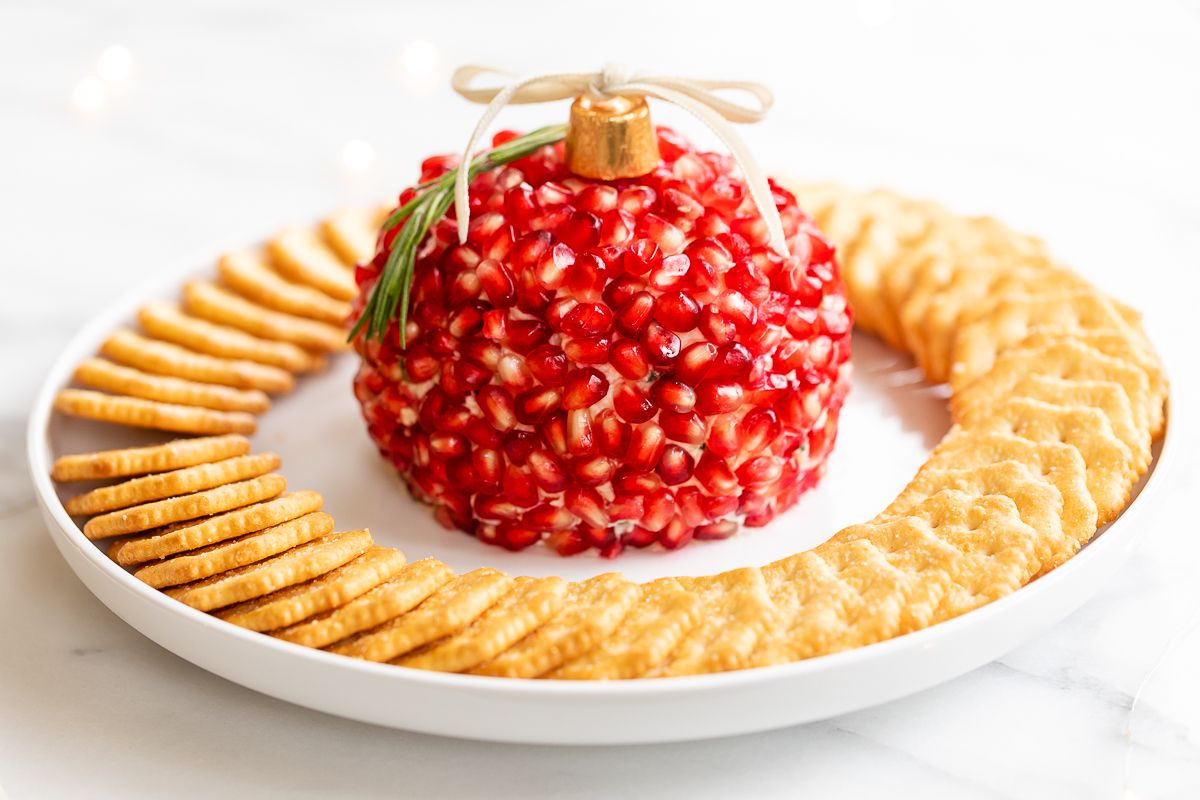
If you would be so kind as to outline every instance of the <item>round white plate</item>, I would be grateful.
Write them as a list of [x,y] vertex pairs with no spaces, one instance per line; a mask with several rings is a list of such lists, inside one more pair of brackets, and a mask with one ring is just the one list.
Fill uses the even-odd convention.
[[[133,578],[84,536],[62,506],[61,497],[81,490],[72,484],[61,494],[47,474],[56,455],[160,441],[167,437],[52,414],[54,392],[69,384],[72,370],[149,297],[173,297],[185,275],[180,271],[159,286],[143,289],[105,311],[76,336],[57,360],[37,397],[28,428],[28,459],[38,498],[54,543],[80,579],[110,609],[153,641],[204,669],[265,694],[344,717],[421,732],[498,741],[567,744],[621,744],[707,738],[770,729],[833,716],[901,697],[954,677],[994,659],[1063,618],[1104,585],[1137,541],[1138,520],[1167,461],[1161,451],[1128,510],[1068,563],[1009,597],[940,625],[868,647],[788,665],[705,676],[612,682],[525,681],[428,672],[359,661],[301,647],[230,625],[173,600]],[[379,543],[400,547],[412,559],[434,554],[460,571],[488,564],[512,573],[582,577],[617,568],[638,581],[665,575],[701,574],[769,561],[815,545],[843,526],[870,518],[905,484],[949,425],[943,394],[924,385],[909,361],[863,335],[854,342],[855,383],[840,424],[840,438],[823,483],[767,528],[747,531],[725,542],[695,543],[679,552],[630,551],[613,563],[588,554],[565,560],[540,547],[512,554],[436,525],[427,509],[411,500],[368,440],[349,386],[357,357],[348,353],[328,373],[305,380],[262,419],[255,449],[281,453],[289,488],[321,490],[340,528],[369,527]]]

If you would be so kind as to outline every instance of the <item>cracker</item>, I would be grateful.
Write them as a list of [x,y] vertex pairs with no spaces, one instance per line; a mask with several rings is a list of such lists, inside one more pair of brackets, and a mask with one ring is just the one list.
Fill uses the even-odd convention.
[[397,665],[420,669],[456,672],[468,670],[494,657],[541,626],[563,606],[568,583],[559,577],[516,577],[508,593],[473,622],[458,632],[393,661]]
[[225,411],[237,411],[260,414],[269,409],[270,401],[266,394],[256,389],[243,390],[230,387],[147,373],[97,358],[90,358],[81,363],[74,372],[75,381],[94,389],[177,405],[195,406]]
[[473,674],[529,678],[537,677],[586,652],[611,634],[634,606],[641,594],[640,586],[615,573],[604,573],[581,582],[569,584],[563,606],[555,616],[492,659],[470,670]]
[[1097,508],[1097,525],[1103,525],[1113,520],[1124,508],[1137,475],[1133,467],[1133,457],[1128,448],[1113,434],[1111,425],[1103,412],[1093,408],[1081,406],[1067,408],[1032,399],[1015,397],[993,407],[994,412],[984,423],[966,430],[1010,433],[1035,441],[1061,442],[1075,447],[1080,453],[1086,466],[1088,487]]
[[1069,333],[1100,330],[1134,334],[1121,313],[1110,300],[1092,289],[1059,295],[1049,293],[1006,295],[995,298],[985,308],[963,318],[955,331],[950,370],[950,383],[956,389],[964,387],[990,369],[999,354],[1019,344],[1034,330],[1041,328]]
[[57,458],[51,470],[51,477],[57,481],[72,481],[122,477],[159,472],[222,460],[250,452],[250,441],[242,435],[225,435],[221,436],[176,440],[152,446],[67,455]]
[[278,468],[281,462],[277,454],[262,454],[237,456],[221,461],[207,463],[137,478],[118,484],[99,488],[71,498],[64,505],[71,516],[93,515],[212,488],[260,476]]
[[177,304],[158,301],[146,304],[138,312],[139,325],[153,337],[177,344],[195,352],[223,358],[255,362],[295,373],[315,371],[324,367],[325,361],[321,356],[311,353],[292,343],[259,338],[237,328],[218,324],[185,314]]
[[247,360],[216,357],[192,351],[171,343],[146,338],[130,331],[118,331],[103,343],[100,353],[111,359],[148,372],[208,383],[220,384],[239,388],[258,389],[272,394],[290,391],[294,385],[294,377],[283,369]]
[[1062,519],[1064,503],[1062,495],[1054,484],[1022,462],[1015,460],[1005,460],[977,466],[951,469],[923,467],[900,495],[875,520],[885,519],[903,515],[926,499],[943,490],[952,489],[974,496],[998,495],[1007,497],[1013,501],[1022,520],[1039,534],[1038,559],[1042,565],[1062,563],[1077,551],[1080,539],[1064,532]]
[[309,286],[293,283],[284,279],[270,267],[263,255],[255,251],[240,250],[223,255],[218,264],[218,272],[221,283],[254,303],[280,312],[342,326],[350,314],[350,304],[330,297],[322,292]]
[[111,395],[87,390],[63,389],[55,396],[54,405],[56,410],[67,415],[132,427],[153,429],[178,433],[206,434],[253,433],[257,426],[254,415],[243,412],[229,412],[191,406],[176,405],[138,398]]
[[584,654],[567,661],[544,677],[563,680],[632,678],[641,676],[665,663],[675,648],[700,621],[704,608],[698,595],[685,589],[673,578],[663,578],[643,585],[641,599],[613,633]]
[[111,546],[108,553],[113,560],[126,567],[166,557],[237,537],[273,526],[321,509],[324,500],[318,492],[302,491],[284,494],[271,500],[220,514],[204,520],[196,520],[186,525],[118,541]]
[[268,251],[277,270],[286,277],[298,283],[309,285],[338,300],[349,301],[357,297],[357,290],[351,270],[347,269],[335,252],[325,245],[316,232],[309,228],[299,227],[289,227],[280,233],[268,243]]
[[[934,450],[923,469],[940,470],[955,470],[986,466],[1011,460],[1018,461],[1053,484],[1062,499],[1061,525],[1065,535],[1080,545],[1089,540],[1097,529],[1097,511],[1087,483],[1087,468],[1078,450],[1071,445],[1049,441],[1032,441],[1015,435],[998,432],[987,433],[955,427]],[[1049,569],[1066,560],[1065,556],[1042,566]]]
[[481,568],[453,579],[414,609],[371,630],[358,634],[331,648],[332,652],[373,661],[389,661],[430,642],[456,633],[473,622],[511,589],[513,579],[493,569]]
[[212,322],[233,327],[264,339],[287,342],[316,351],[339,351],[347,348],[346,333],[338,326],[265,308],[219,286],[205,281],[191,281],[184,287],[184,307],[189,313]]
[[[1051,376],[1033,374],[1024,378],[1013,388],[1011,396],[1029,398],[1067,407],[1080,405],[1093,407],[1103,412],[1108,419],[1117,438],[1126,444],[1134,458],[1133,468],[1140,473],[1148,468],[1151,456],[1151,442],[1148,425],[1135,421],[1129,398],[1121,384],[1109,381],[1081,380],[1068,380]],[[993,398],[987,397],[963,410],[960,421],[966,427],[979,426],[992,412]]]
[[331,533],[334,526],[333,518],[325,512],[315,512],[263,530],[143,566],[134,572],[135,577],[156,588],[163,588],[205,579],[224,572],[255,563]]
[[1036,558],[1037,532],[1021,521],[1016,505],[1009,498],[995,495],[979,497],[953,490],[944,490],[916,505],[907,516],[847,527],[821,545],[762,568],[772,598],[780,611],[779,624],[765,635],[753,658],[756,665],[775,664],[854,648],[913,631],[964,612],[1016,590],[1034,575],[1041,566]]
[[316,615],[342,606],[392,578],[404,568],[406,560],[402,552],[392,548],[373,546],[359,557],[334,570],[308,582],[291,586],[228,608],[217,614],[223,620],[255,631],[267,631],[293,625]]
[[1148,431],[1161,426],[1162,404],[1160,398],[1152,394],[1144,371],[1135,364],[1106,355],[1069,338],[1035,347],[1021,347],[1004,352],[989,371],[968,387],[954,393],[951,398],[951,408],[955,418],[962,419],[973,406],[991,407],[1011,396],[1018,384],[1033,375],[1076,381],[1103,381],[1119,384],[1127,395],[1137,423]]
[[701,601],[703,610],[700,623],[687,634],[674,651],[670,660],[659,673],[663,675],[682,675],[708,673],[739,669],[747,665],[763,635],[775,624],[776,611],[760,568],[747,567],[712,576],[678,579],[683,587],[697,594]]
[[321,231],[325,240],[347,266],[354,266],[368,262],[374,256],[376,241],[381,225],[387,214],[385,210],[355,207],[338,209],[321,223]]
[[286,480],[278,474],[270,474],[190,494],[130,507],[92,518],[84,525],[84,534],[90,539],[100,539],[136,533],[180,521],[198,518],[254,504],[278,496],[286,487]]
[[360,632],[368,630],[407,613],[453,579],[453,571],[445,564],[435,559],[428,558],[407,565],[395,576],[341,606],[321,613],[313,618],[272,632],[273,636],[293,643],[316,648],[326,647]]
[[316,578],[341,566],[364,553],[372,544],[371,534],[364,529],[330,534],[306,543],[268,559],[207,578],[197,582],[165,590],[166,594],[200,611],[210,611],[262,596],[289,586]]

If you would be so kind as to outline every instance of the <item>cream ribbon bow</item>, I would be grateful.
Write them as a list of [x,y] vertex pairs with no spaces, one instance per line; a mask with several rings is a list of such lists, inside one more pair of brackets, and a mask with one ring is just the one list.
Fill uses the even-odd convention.
[[[772,198],[766,175],[729,122],[755,122],[762,119],[773,103],[773,96],[765,86],[751,82],[699,80],[668,76],[648,76],[637,74],[625,65],[611,64],[596,73],[540,74],[522,78],[489,67],[464,66],[457,69],[452,78],[452,88],[465,99],[488,105],[468,140],[460,164],[467,165],[480,140],[506,104],[527,104],[569,99],[586,93],[599,100],[616,96],[651,96],[679,106],[699,119],[725,144],[743,171],[750,195],[767,225],[772,249],[785,257],[789,255],[781,220]],[[468,170],[459,168],[455,188],[455,199],[459,240],[466,242],[469,222]],[[715,92],[721,90],[741,91],[750,95],[758,102],[755,106],[744,105],[719,97]],[[472,88],[475,79],[483,74],[496,74],[511,79],[506,85]]]

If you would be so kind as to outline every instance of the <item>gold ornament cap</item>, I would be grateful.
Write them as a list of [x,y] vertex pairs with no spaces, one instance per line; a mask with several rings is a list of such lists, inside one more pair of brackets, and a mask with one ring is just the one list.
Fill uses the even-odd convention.
[[595,99],[587,95],[577,97],[571,107],[565,145],[568,168],[577,175],[602,180],[637,177],[651,172],[661,161],[655,134],[651,124],[648,105],[644,97],[617,96],[604,99]]

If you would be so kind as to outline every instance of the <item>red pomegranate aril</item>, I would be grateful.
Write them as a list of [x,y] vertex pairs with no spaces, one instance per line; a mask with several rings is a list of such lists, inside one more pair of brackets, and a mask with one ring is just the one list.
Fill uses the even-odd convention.
[[609,363],[624,377],[634,380],[640,380],[646,377],[650,370],[650,365],[640,344],[630,340],[620,340],[611,346],[609,353]]
[[543,423],[539,427],[539,433],[541,437],[550,447],[552,451],[561,456],[566,454],[567,448],[566,415],[562,412],[555,412]]
[[575,203],[578,208],[597,215],[616,208],[618,201],[618,190],[612,186],[601,184],[593,184],[588,186],[576,195]]
[[547,307],[545,313],[545,321],[552,331],[559,332],[562,330],[562,322],[566,315],[579,303],[571,297],[559,297],[550,303]]
[[415,345],[408,350],[404,360],[406,372],[411,380],[418,383],[431,379],[438,373],[440,366],[439,360],[432,355],[426,348],[420,345]]
[[547,342],[551,334],[549,327],[540,321],[529,319],[511,320],[507,326],[507,332],[506,343],[509,348],[518,353],[527,354],[534,348]]
[[605,509],[605,501],[598,491],[591,487],[579,486],[571,486],[564,492],[563,501],[566,507],[573,514],[589,524],[598,528],[606,528],[609,523],[609,516]]
[[656,473],[638,470],[627,464],[619,468],[612,481],[614,491],[620,495],[645,495],[662,488],[662,482]]
[[450,289],[449,296],[450,302],[456,305],[476,298],[482,293],[482,280],[473,272],[463,272],[456,277]]
[[635,216],[640,216],[653,207],[657,199],[657,195],[653,188],[642,185],[628,186],[621,190],[618,197],[618,206],[622,209]]
[[523,367],[535,378],[540,382],[549,386],[562,386],[567,373],[567,359],[565,353],[556,346],[547,344],[536,347],[528,353],[523,362]]
[[619,495],[606,505],[608,517],[614,521],[640,520],[644,513],[644,498],[640,495]]
[[666,526],[658,532],[658,541],[665,549],[672,550],[679,549],[687,545],[694,536],[694,528],[686,524],[679,516],[672,518]]
[[586,408],[575,408],[568,412],[566,420],[566,451],[575,456],[587,456],[594,455],[598,449],[591,416]]
[[729,466],[725,459],[710,450],[705,450],[696,466],[694,473],[696,480],[709,492],[715,495],[731,495],[740,491],[740,485],[736,476]]
[[608,268],[596,254],[590,252],[581,254],[576,257],[572,266],[567,270],[565,278],[565,286],[576,300],[582,302],[593,302],[601,299],[603,289],[608,279]]
[[668,486],[682,484],[691,478],[694,471],[694,461],[691,455],[681,446],[674,444],[669,444],[665,446],[657,467],[658,474]]
[[639,339],[644,353],[649,362],[662,366],[668,365],[678,356],[681,346],[679,337],[659,323],[651,321],[642,332]]
[[473,504],[476,515],[482,518],[492,520],[512,520],[520,518],[523,510],[510,500],[504,497],[481,495],[477,495]]
[[662,261],[662,250],[654,240],[644,239],[636,239],[622,257],[622,269],[627,273],[633,275],[643,275],[658,267]]
[[713,365],[707,377],[714,379],[726,379],[734,381],[743,381],[750,375],[753,360],[753,356],[747,347],[738,342],[732,342],[721,347]]
[[613,398],[613,408],[622,419],[630,423],[637,424],[650,420],[659,410],[645,393],[635,384],[628,382],[620,382],[614,391]]
[[772,483],[779,478],[783,470],[783,462],[781,458],[770,456],[760,456],[743,463],[736,471],[736,475],[743,486],[760,486]]
[[724,381],[713,379],[705,379],[698,384],[695,391],[695,402],[696,408],[701,414],[710,415],[731,412],[742,406],[743,396],[743,390],[740,384],[730,381]]
[[735,494],[721,496],[715,495],[704,495],[701,499],[701,503],[707,517],[711,519],[721,519],[737,512],[739,505],[739,496]]
[[499,345],[487,339],[479,337],[471,337],[460,344],[460,352],[463,357],[490,370],[495,370],[498,366],[503,351]]
[[623,540],[614,536],[612,540],[600,547],[599,552],[600,557],[606,559],[616,559],[624,550],[625,544]]
[[468,446],[465,437],[456,433],[434,432],[429,436],[429,441],[431,452],[440,457],[450,457],[466,453]]
[[567,374],[563,385],[562,396],[562,406],[567,409],[581,409],[589,407],[597,402],[607,395],[609,387],[608,379],[598,370],[590,367],[573,370]]
[[696,403],[696,392],[686,384],[672,378],[661,378],[650,387],[650,399],[658,408],[679,413],[690,412]]
[[641,526],[634,526],[631,530],[624,535],[622,539],[626,544],[633,547],[642,548],[649,547],[657,542],[657,532]]
[[686,524],[693,527],[710,521],[704,512],[701,503],[702,492],[695,486],[686,486],[676,490],[676,500],[680,516]]
[[685,234],[676,226],[660,216],[653,213],[646,213],[640,220],[638,226],[638,235],[651,239],[667,254],[677,253],[682,249],[685,239]]
[[606,212],[602,217],[599,238],[600,245],[617,246],[624,245],[633,237],[636,221],[632,214],[622,209],[614,209]]
[[482,261],[475,270],[482,284],[483,290],[493,305],[497,307],[506,307],[512,304],[515,298],[516,284],[510,271],[499,261],[490,258]]
[[708,372],[718,355],[718,348],[710,342],[700,341],[689,345],[682,350],[675,364],[674,371],[677,378],[688,385],[695,386]]
[[649,470],[657,466],[666,446],[666,434],[659,425],[652,423],[647,423],[633,429],[631,434],[629,450],[626,456],[626,462],[632,469]]
[[736,522],[732,520],[724,520],[724,521],[706,524],[697,526],[694,531],[694,538],[700,541],[719,540],[728,539],[736,533],[738,526]]
[[503,472],[503,457],[498,450],[478,447],[471,452],[471,458],[479,488],[484,491],[499,491]]
[[511,430],[517,424],[516,406],[512,396],[505,388],[498,386],[490,385],[481,388],[477,396],[477,402],[485,418],[496,430],[503,431]]
[[518,393],[534,387],[534,380],[527,361],[512,353],[508,353],[499,359],[497,366],[497,374],[504,386],[514,393]]
[[680,413],[664,409],[659,413],[658,422],[663,429],[669,439],[690,444],[700,444],[704,442],[707,434],[707,427],[703,418],[694,411]]
[[739,331],[749,331],[757,322],[757,309],[747,298],[737,291],[726,291],[716,300],[716,306],[723,315],[731,320]]
[[651,270],[647,279],[650,285],[658,289],[663,290],[679,285],[688,274],[691,268],[691,262],[688,256],[680,254],[665,257],[659,266]]
[[535,275],[538,285],[547,290],[557,290],[565,281],[568,269],[574,264],[576,259],[574,251],[567,244],[559,242],[540,256],[535,269]]
[[610,481],[617,468],[616,461],[604,456],[594,456],[587,458],[575,459],[571,464],[571,471],[577,481],[586,486],[596,486]]
[[614,529],[607,527],[594,525],[587,522],[581,522],[573,529],[590,547],[599,548],[603,548],[608,545],[617,538]]
[[629,424],[621,420],[616,411],[610,408],[602,411],[595,417],[593,428],[597,444],[601,453],[614,458],[623,458],[628,448],[630,429]]
[[600,303],[586,302],[575,305],[562,319],[561,329],[564,334],[574,337],[592,337],[607,333],[613,326],[613,313],[607,306]]
[[694,329],[698,323],[700,310],[699,304],[686,293],[675,291],[666,294],[658,298],[654,303],[654,316],[656,320],[672,331],[685,332]]
[[497,538],[500,545],[509,550],[518,551],[526,548],[540,540],[542,536],[541,532],[533,530],[513,522],[504,522],[497,526]]
[[586,551],[592,546],[585,536],[576,530],[557,530],[548,534],[545,539],[546,545],[550,547],[559,555],[565,557],[573,556]]
[[528,507],[536,504],[539,498],[539,490],[531,475],[510,463],[506,468],[502,484],[504,497],[513,504],[522,507]]
[[706,442],[707,448],[722,456],[729,457],[736,455],[741,450],[743,436],[740,421],[735,414],[722,414],[713,419]]
[[530,453],[528,461],[531,474],[536,484],[545,492],[556,493],[562,491],[567,483],[567,477],[562,464],[556,456],[545,450],[535,450]]
[[733,342],[737,334],[737,327],[732,319],[722,314],[715,304],[711,304],[702,308],[699,323],[699,329],[708,340],[719,346]]
[[496,341],[501,341],[505,338],[507,329],[507,312],[500,309],[493,309],[485,312],[483,322],[482,335],[491,340]]
[[627,336],[636,337],[646,325],[655,309],[655,299],[649,292],[641,291],[631,297],[619,310],[615,316],[615,323],[618,330]]
[[560,406],[561,396],[557,390],[547,387],[543,387],[522,393],[516,397],[516,417],[522,424],[534,425],[543,421]]
[[615,277],[604,289],[602,293],[603,300],[611,309],[618,310],[623,309],[628,302],[637,294],[646,289],[646,284],[642,279],[636,276],[627,274],[622,274]]
[[592,365],[606,363],[610,344],[610,338],[606,336],[599,336],[590,338],[578,338],[567,340],[564,344],[564,351],[569,359],[581,364]]
[[768,408],[757,408],[747,413],[741,422],[742,439],[741,446],[745,453],[752,454],[759,453],[771,445],[779,435],[780,429],[779,421],[774,411]]
[[758,304],[765,300],[770,292],[770,280],[758,270],[750,259],[743,259],[725,274],[726,285],[738,292],[753,304]]
[[521,518],[522,523],[532,530],[546,532],[565,530],[573,526],[576,522],[575,516],[564,507],[543,503],[525,511]]
[[665,527],[676,514],[676,505],[674,495],[671,490],[663,488],[655,491],[646,496],[644,500],[644,508],[645,512],[641,520],[641,527],[654,531],[658,531]]
[[695,198],[688,193],[677,188],[668,188],[663,193],[660,207],[673,217],[691,220],[697,219],[704,214],[704,206]]
[[487,368],[465,360],[461,360],[454,363],[454,367],[455,377],[460,381],[469,387],[478,387],[488,382],[491,378],[491,372]]
[[584,250],[598,244],[600,223],[596,216],[586,211],[576,211],[565,224],[558,229],[557,234],[560,240],[577,251]]

